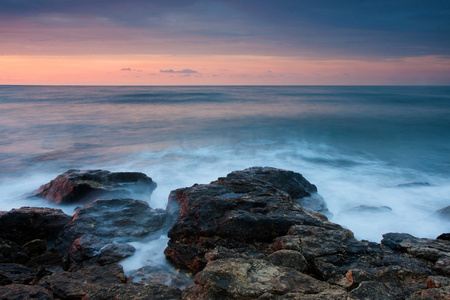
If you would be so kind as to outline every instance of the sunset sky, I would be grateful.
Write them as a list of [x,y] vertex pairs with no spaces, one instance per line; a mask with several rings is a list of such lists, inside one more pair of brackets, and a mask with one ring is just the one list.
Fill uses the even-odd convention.
[[239,84],[260,85],[341,85],[450,85],[450,1],[437,0],[377,0],[188,0],[103,0],[0,0],[0,84],[138,85],[232,85]]

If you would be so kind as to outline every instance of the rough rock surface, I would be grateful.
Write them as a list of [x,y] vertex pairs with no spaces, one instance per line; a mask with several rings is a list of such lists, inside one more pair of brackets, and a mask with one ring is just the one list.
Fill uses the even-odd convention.
[[13,209],[8,212],[2,212],[0,215],[0,238],[12,240],[21,246],[26,243],[36,239],[40,239],[49,240],[55,237],[62,228],[69,222],[71,218],[59,209],[31,207],[23,207],[19,209]]
[[194,185],[193,187],[175,190],[170,194],[168,208],[168,212],[179,212],[178,218],[168,233],[170,240],[165,251],[166,257],[178,266],[190,269],[195,273],[204,268],[206,264],[205,254],[218,246],[229,248],[254,249],[266,249],[273,239],[286,233],[292,225],[303,223],[321,225],[326,217],[305,210],[294,200],[309,196],[317,191],[316,187],[310,183],[298,173],[271,168],[250,168],[239,172],[234,172],[207,185]]
[[90,204],[85,206],[77,211],[70,222],[66,225],[56,242],[56,247],[61,253],[66,253],[70,252],[68,259],[68,264],[65,269],[71,268],[73,264],[78,265],[83,264],[88,265],[97,263],[103,265],[117,262],[123,258],[131,255],[135,252],[135,248],[125,243],[143,238],[163,228],[167,218],[167,213],[161,209],[152,209],[145,201],[130,199],[113,199],[107,200],[99,199]]
[[299,200],[316,192],[316,188],[299,174],[272,168],[252,168],[241,171],[236,171],[207,185],[198,185],[173,191],[170,196],[168,210],[179,216],[169,232],[169,242],[165,252],[167,258],[182,267],[190,269],[195,273],[195,284],[183,290],[183,299],[430,299],[446,299],[449,290],[447,280],[450,274],[450,241],[443,239],[421,239],[405,234],[385,234],[382,244],[356,240],[352,232],[328,221],[326,217],[301,207]]
[[40,187],[36,196],[43,197],[56,204],[64,204],[80,202],[90,202],[96,199],[103,198],[112,198],[131,197],[143,200],[149,200],[151,194],[156,187],[156,183],[144,174],[136,172],[117,172],[115,173],[104,170],[71,170],[59,175],[50,182]]
[[49,291],[44,288],[38,286],[34,286],[19,284],[13,284],[5,286],[0,286],[0,299],[15,300],[32,299],[41,300],[45,300],[54,299],[50,291]]

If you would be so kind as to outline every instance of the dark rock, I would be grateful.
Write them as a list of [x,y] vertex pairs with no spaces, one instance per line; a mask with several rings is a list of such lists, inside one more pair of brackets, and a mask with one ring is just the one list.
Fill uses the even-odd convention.
[[450,241],[450,233],[444,233],[442,234],[437,237],[437,239],[438,239]]
[[32,284],[38,281],[45,273],[40,272],[36,269],[29,268],[25,266],[20,264],[10,263],[0,263],[0,274],[1,274],[10,280],[14,283],[23,284]]
[[299,204],[305,209],[317,212],[325,215],[330,218],[334,215],[328,210],[327,205],[324,199],[317,193],[312,193],[311,196],[305,197],[298,199],[294,200]]
[[128,277],[130,281],[143,284],[161,284],[173,286],[182,289],[188,286],[193,284],[193,278],[187,272],[161,266],[144,266],[131,273]]
[[27,252],[27,253],[30,258],[38,256],[44,253],[47,249],[46,245],[48,241],[40,239],[35,239],[23,245],[23,247]]
[[448,207],[445,207],[436,211],[433,215],[434,216],[447,221],[450,221],[450,206],[446,206]]
[[303,209],[294,199],[310,196],[318,190],[298,173],[271,168],[262,168],[256,167],[230,173],[226,178],[221,178],[207,185],[195,185],[190,188],[186,188],[173,191],[169,198],[168,211],[173,212],[179,211],[178,218],[168,234],[170,240],[165,251],[166,257],[176,264],[184,268],[188,268],[195,272],[200,271],[206,264],[205,254],[216,247],[259,249],[267,248],[274,238],[286,234],[291,226],[297,224],[321,225],[326,218],[322,215]]
[[305,294],[317,294],[331,288],[327,283],[322,282],[307,275],[290,268],[278,267],[264,260],[252,259],[239,259],[231,258],[229,259],[223,259],[211,262],[200,272],[194,278],[196,285],[184,289],[183,294],[183,299],[255,299],[267,293],[280,295],[290,292],[295,292]]
[[[386,234],[381,244],[356,240],[352,232],[328,221],[326,217],[301,207],[299,199],[292,196],[305,194],[293,192],[295,186],[301,191],[303,180],[290,180],[282,170],[267,168],[253,168],[238,172],[234,172],[207,185],[199,185],[174,191],[170,195],[169,212],[178,213],[178,218],[169,232],[170,241],[165,251],[166,257],[178,265],[196,271],[195,284],[183,290],[183,299],[407,299],[415,297],[436,296],[444,297],[447,289],[445,278],[450,275],[450,242],[444,239],[420,239],[408,234]],[[387,208],[361,207],[356,210],[391,211]],[[273,177],[280,176],[284,179],[286,189]],[[434,278],[432,287],[425,290],[430,278]],[[303,191],[311,194],[311,189]],[[267,172],[270,176],[264,177]]]
[[11,241],[4,239],[0,238],[0,263],[24,263],[28,261],[29,257],[28,257],[26,249]]
[[20,284],[12,284],[7,286],[0,286],[0,299],[17,300],[29,299],[44,300],[49,300],[53,299],[52,294],[47,290],[39,286],[32,286]]
[[401,252],[408,253],[418,258],[424,259],[429,261],[434,262],[441,257],[450,254],[450,242],[443,240],[436,240],[421,238],[417,238],[411,235],[402,233],[388,233],[383,235],[383,239],[381,243],[389,247],[395,251]]
[[112,287],[117,284],[124,284],[126,281],[126,277],[121,266],[116,264],[102,267],[98,266],[93,266],[81,269],[75,272],[68,272],[64,271],[47,276],[42,278],[37,284],[52,292],[55,298],[68,299],[81,299],[90,293],[94,293],[102,289]]
[[156,187],[156,183],[144,174],[135,172],[120,172],[114,173],[103,170],[71,170],[59,175],[49,183],[41,186],[36,196],[43,197],[56,204],[64,204],[80,202],[87,203],[99,198],[110,198],[133,197],[137,199],[149,200],[151,194]]
[[62,255],[53,248],[50,248],[45,252],[40,255],[33,258],[28,261],[25,265],[30,268],[34,268],[36,269],[43,268],[47,270],[49,270],[53,272],[60,271],[62,266]]
[[13,209],[7,213],[0,214],[0,228],[3,228],[0,232],[0,238],[11,240],[20,245],[22,245],[33,240],[38,239],[50,240],[56,236],[61,229],[70,221],[70,216],[66,215],[59,209],[32,207],[23,207],[19,209]]
[[182,294],[181,290],[175,287],[159,284],[145,284],[133,283],[131,284],[117,284],[107,288],[101,288],[100,290],[92,292],[87,295],[82,299],[87,300],[108,300],[112,299],[119,300],[123,299],[144,300],[170,300],[181,299]]
[[89,234],[83,235],[72,243],[72,248],[70,252],[70,258],[72,262],[78,265],[90,265],[98,263],[98,264],[103,265],[116,263],[121,259],[131,256],[135,252],[135,248],[128,244],[118,244],[109,239],[102,238]]

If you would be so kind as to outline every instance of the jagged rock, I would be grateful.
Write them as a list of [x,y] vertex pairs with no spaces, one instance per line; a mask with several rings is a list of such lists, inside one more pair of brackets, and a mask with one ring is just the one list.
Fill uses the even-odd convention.
[[258,297],[268,293],[277,295],[293,292],[308,294],[317,294],[331,288],[328,284],[320,281],[293,269],[276,266],[264,260],[230,258],[217,260],[210,263],[200,272],[194,278],[196,285],[187,288],[183,290],[183,299],[257,299]]
[[175,287],[159,284],[146,284],[133,283],[129,284],[117,284],[107,288],[101,288],[100,290],[92,292],[86,295],[82,300],[112,300],[110,299],[119,300],[125,299],[142,300],[170,300],[181,299],[182,294],[181,290]]
[[270,168],[256,167],[230,173],[226,178],[221,178],[207,185],[194,185],[193,187],[176,190],[170,194],[168,208],[169,212],[179,212],[178,218],[168,234],[170,240],[165,252],[167,258],[182,267],[191,269],[194,273],[200,271],[206,264],[205,254],[218,246],[228,248],[243,248],[258,249],[267,248],[274,238],[285,234],[293,224],[302,224],[321,225],[327,217],[303,209],[295,200],[310,195],[318,190],[299,174],[294,172]]
[[34,284],[42,277],[50,273],[42,269],[40,271],[36,269],[29,268],[25,266],[20,264],[10,263],[0,263],[0,274],[7,278],[14,283],[21,284]]
[[29,299],[44,300],[49,300],[53,299],[53,295],[47,290],[39,286],[32,286],[20,284],[11,284],[6,286],[0,286],[0,299],[17,300]]
[[52,292],[55,298],[66,299],[81,299],[90,293],[94,293],[102,289],[112,287],[117,284],[124,284],[127,280],[120,265],[115,264],[102,267],[98,266],[93,266],[81,269],[75,272],[68,272],[64,271],[44,277],[36,284]]
[[0,238],[0,263],[24,263],[28,261],[29,259],[26,249],[13,242],[12,241]]
[[70,170],[59,175],[50,182],[40,187],[36,196],[43,197],[56,204],[63,204],[81,202],[86,203],[101,198],[112,198],[131,197],[143,200],[149,200],[151,194],[156,187],[156,183],[149,177],[142,173],[134,172],[119,172],[115,173],[104,170]]
[[[443,279],[434,280],[436,286],[425,291],[428,279],[434,276],[449,277],[450,268],[450,242],[444,239],[419,239],[407,234],[385,234],[382,244],[356,240],[352,232],[328,221],[325,216],[306,210],[300,206],[297,196],[315,190],[299,183],[305,181],[296,179],[301,175],[270,168],[252,168],[235,172],[208,185],[197,185],[171,192],[168,210],[174,214],[178,213],[178,218],[169,232],[170,241],[165,251],[166,257],[180,266],[188,268],[197,273],[194,284],[183,291],[183,299],[405,299],[427,295],[445,295],[447,286],[442,286]],[[301,274],[303,282],[313,287],[309,279],[319,282],[323,288],[312,291],[303,290],[301,284],[289,285],[290,280],[296,280],[297,274]],[[287,272],[284,285],[277,281],[278,274]],[[283,190],[277,176],[281,177],[287,188]],[[294,186],[301,191],[296,193]]]
[[133,282],[145,284],[160,284],[173,286],[182,289],[192,284],[193,280],[192,276],[186,272],[174,269],[161,266],[144,266],[131,273],[128,277],[129,280]]
[[388,233],[383,235],[383,239],[381,243],[389,247],[395,251],[408,253],[416,257],[430,261],[434,262],[443,256],[450,255],[450,242],[445,240],[437,240],[421,238],[417,238],[411,235],[404,233]]
[[36,239],[50,240],[55,237],[62,228],[69,222],[71,218],[59,209],[35,207],[23,207],[19,209],[12,209],[11,211],[0,214],[0,238],[11,240],[20,245],[22,245]]

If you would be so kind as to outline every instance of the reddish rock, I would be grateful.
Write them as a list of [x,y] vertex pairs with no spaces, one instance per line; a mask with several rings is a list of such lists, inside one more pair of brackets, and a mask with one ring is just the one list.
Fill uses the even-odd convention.
[[101,198],[111,198],[132,197],[136,199],[149,200],[151,194],[156,187],[156,183],[149,177],[142,173],[132,172],[119,172],[115,173],[103,170],[70,170],[57,176],[54,180],[40,187],[36,196],[43,197],[56,204],[63,204],[80,202],[85,203]]

